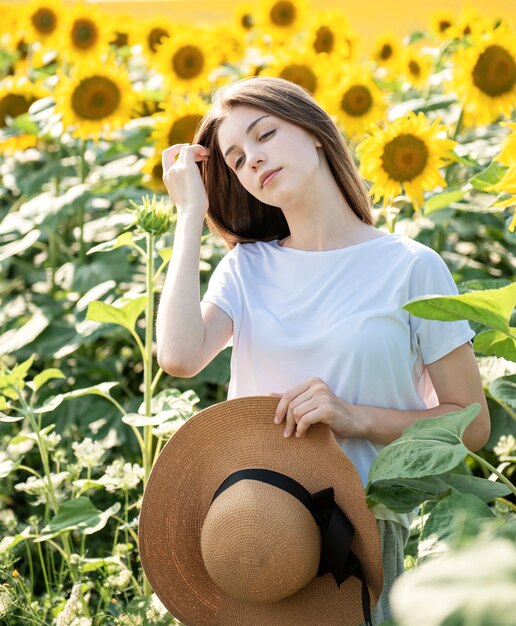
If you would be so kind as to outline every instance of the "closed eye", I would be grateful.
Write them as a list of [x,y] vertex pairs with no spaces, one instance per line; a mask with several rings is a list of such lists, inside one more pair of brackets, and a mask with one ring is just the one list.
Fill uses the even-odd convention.
[[[263,134],[259,139],[259,142],[275,133],[275,129],[273,129]],[[244,157],[242,155],[235,163],[235,169],[238,169],[243,162]]]

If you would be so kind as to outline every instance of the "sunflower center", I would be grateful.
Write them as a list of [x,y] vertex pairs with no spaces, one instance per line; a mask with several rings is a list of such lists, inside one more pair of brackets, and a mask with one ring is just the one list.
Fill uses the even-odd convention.
[[289,81],[295,83],[308,90],[309,92],[314,93],[317,87],[317,80],[316,76],[308,66],[303,64],[290,64],[283,68],[280,74],[280,77]]
[[334,47],[334,35],[332,31],[329,27],[325,26],[321,26],[317,31],[315,41],[313,46],[316,52],[319,53],[324,52],[328,53],[332,51]]
[[427,147],[421,139],[411,134],[400,134],[385,145],[382,158],[383,164],[383,168],[390,178],[399,182],[411,181],[423,172],[428,161],[429,152]]
[[275,4],[270,11],[270,19],[272,23],[278,26],[284,27],[292,25],[296,18],[296,8],[293,3],[287,0],[281,0]]
[[153,166],[151,175],[153,179],[158,180],[162,183],[163,175],[163,168],[162,163],[158,163]]
[[95,23],[88,19],[82,18],[75,20],[72,30],[72,42],[75,47],[83,50],[88,49],[94,46],[98,39],[98,31]]
[[202,116],[197,114],[190,114],[182,117],[175,121],[170,129],[168,136],[168,145],[174,145],[180,143],[191,143],[194,136],[197,125]]
[[157,48],[161,43],[163,38],[170,37],[169,32],[164,29],[160,28],[152,28],[148,35],[147,40],[149,49],[153,52],[156,52]]
[[75,113],[80,117],[87,120],[99,120],[109,116],[116,111],[120,103],[121,97],[120,91],[117,85],[107,77],[101,76],[92,76],[82,80],[75,89],[72,96],[72,107]]
[[473,82],[483,92],[492,97],[496,97],[509,92],[513,89],[516,78],[516,64],[514,59],[510,53],[504,48],[498,45],[491,45],[480,55],[473,70]]
[[358,117],[364,115],[371,108],[373,100],[370,92],[368,88],[362,85],[354,85],[345,92],[341,100],[341,109],[347,114],[351,116]]
[[249,30],[253,27],[253,22],[252,15],[250,14],[244,14],[241,18],[241,24],[244,29]]
[[380,53],[379,55],[382,60],[386,60],[390,58],[393,54],[393,50],[391,45],[389,44],[385,44],[381,46]]
[[31,20],[34,27],[37,31],[47,35],[51,33],[56,29],[57,23],[57,17],[54,11],[47,7],[41,7],[31,16]]
[[408,64],[408,68],[410,73],[415,76],[419,76],[421,72],[421,69],[418,63],[414,60],[410,60]]
[[172,61],[173,70],[177,76],[183,79],[190,79],[196,77],[201,73],[205,63],[203,54],[199,48],[191,45],[187,45],[180,48],[174,55]]
[[20,58],[23,59],[27,58],[29,47],[27,43],[26,43],[24,39],[20,39],[17,43],[16,48],[17,52],[20,54]]
[[110,44],[117,48],[120,48],[128,45],[128,37],[127,33],[124,33],[116,31],[115,33],[115,37],[114,39],[110,41]]
[[438,29],[439,27],[439,32],[443,33],[447,30],[452,26],[452,23],[450,21],[446,20],[442,20],[439,22]]
[[26,113],[31,105],[36,100],[27,98],[22,95],[10,93],[0,99],[0,128],[6,127],[6,116],[14,117]]

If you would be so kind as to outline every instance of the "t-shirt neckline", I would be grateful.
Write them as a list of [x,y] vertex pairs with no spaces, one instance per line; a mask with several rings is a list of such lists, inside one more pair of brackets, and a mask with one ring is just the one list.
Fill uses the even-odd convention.
[[389,233],[381,237],[378,237],[362,242],[341,248],[326,250],[305,250],[288,247],[284,247],[279,244],[279,240],[273,240],[270,242],[276,249],[287,252],[305,255],[325,255],[342,254],[355,249],[366,247],[374,243],[378,244],[383,240],[391,240],[392,237],[395,237],[395,233]]

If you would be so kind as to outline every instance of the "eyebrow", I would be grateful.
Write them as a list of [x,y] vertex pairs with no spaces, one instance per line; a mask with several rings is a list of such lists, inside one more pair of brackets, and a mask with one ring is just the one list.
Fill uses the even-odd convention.
[[[245,132],[246,135],[248,135],[258,122],[263,119],[267,117],[270,117],[270,115],[264,115],[262,116],[257,118],[252,122],[250,123]],[[236,145],[231,145],[226,151],[224,155],[225,160],[231,151],[235,149]]]

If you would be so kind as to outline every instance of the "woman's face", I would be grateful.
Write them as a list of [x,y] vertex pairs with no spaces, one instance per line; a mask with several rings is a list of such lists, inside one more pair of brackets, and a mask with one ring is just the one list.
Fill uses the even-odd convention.
[[[244,105],[239,105],[230,110],[219,127],[218,136],[219,148],[228,167],[233,171],[244,188],[255,197],[266,204],[280,207],[304,193],[304,189],[310,189],[311,183],[320,166],[320,156],[317,150],[321,145],[319,141],[305,130],[280,118],[256,108]],[[276,172],[272,177],[267,176],[272,172]]]

